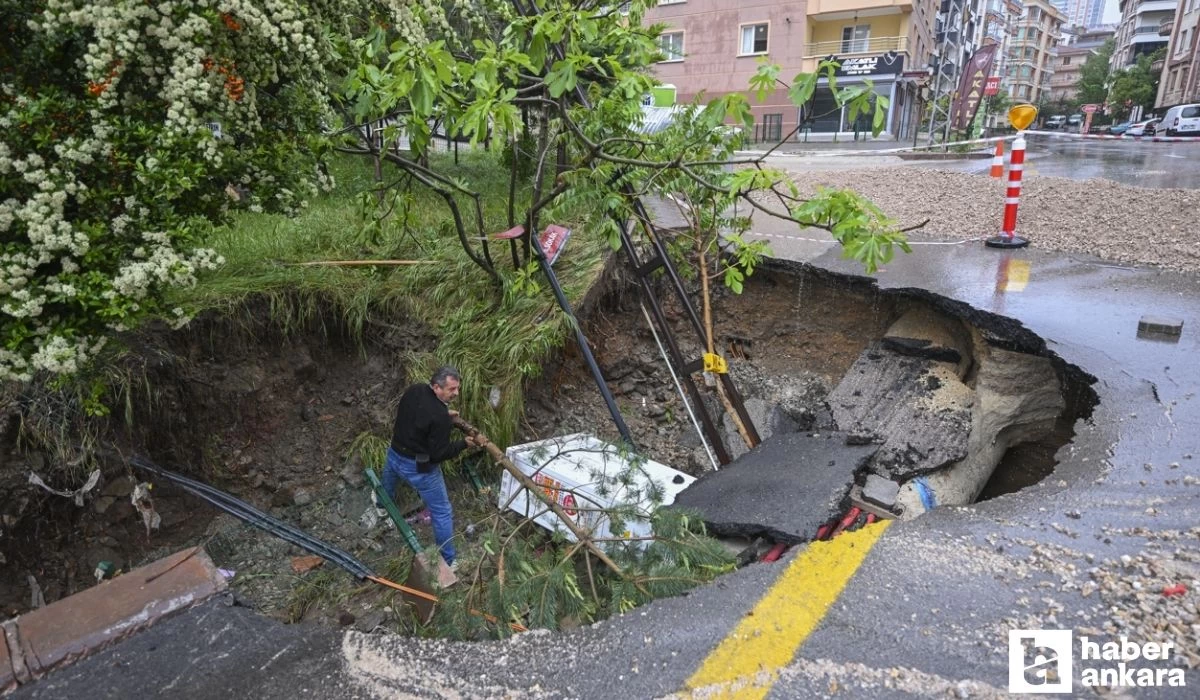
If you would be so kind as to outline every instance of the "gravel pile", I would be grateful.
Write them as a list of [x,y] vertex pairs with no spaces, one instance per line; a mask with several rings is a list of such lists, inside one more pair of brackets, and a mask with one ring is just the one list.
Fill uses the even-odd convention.
[[[1082,181],[1025,173],[1016,231],[1038,248],[1089,254],[1117,262],[1148,265],[1189,272],[1200,272],[1200,217],[1196,216],[1200,198],[1199,190],[1138,188],[1101,179]],[[853,189],[872,200],[904,227],[929,219],[929,223],[916,235],[944,239],[959,239],[991,236],[999,232],[1003,209],[1004,183],[987,176],[908,166],[896,166],[839,171],[796,172],[793,177],[804,192],[813,193],[817,186]]]

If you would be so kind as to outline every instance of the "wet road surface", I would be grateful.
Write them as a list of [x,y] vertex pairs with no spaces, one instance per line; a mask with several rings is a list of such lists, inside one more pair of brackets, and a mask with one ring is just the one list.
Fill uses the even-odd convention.
[[[1102,178],[1133,186],[1152,188],[1200,189],[1200,141],[1173,143],[1075,139],[1060,137],[1030,136],[1026,169],[1030,173],[1082,180]],[[987,172],[991,163],[985,161],[972,161],[963,166],[968,172]]]

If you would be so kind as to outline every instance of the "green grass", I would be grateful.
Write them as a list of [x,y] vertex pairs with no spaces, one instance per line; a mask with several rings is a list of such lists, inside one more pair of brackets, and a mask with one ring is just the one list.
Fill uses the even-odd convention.
[[[418,185],[405,212],[399,207],[380,229],[366,226],[357,199],[374,184],[368,160],[343,156],[332,164],[338,188],[314,201],[296,218],[265,214],[242,213],[229,225],[216,229],[205,243],[227,259],[222,269],[208,274],[176,300],[197,309],[235,316],[262,299],[268,300],[272,322],[285,331],[335,325],[359,338],[372,323],[383,327],[405,319],[416,319],[434,330],[440,341],[405,360],[410,380],[424,379],[437,364],[453,364],[462,371],[463,387],[459,405],[464,417],[501,442],[512,439],[522,411],[524,381],[537,376],[549,353],[562,345],[570,329],[539,272],[540,292],[536,296],[513,291],[514,276],[507,243],[492,243],[492,257],[507,286],[504,290],[468,258],[451,226],[449,210],[440,196]],[[490,233],[507,229],[507,171],[487,152],[461,154],[461,165],[454,166],[450,156],[432,156],[432,167],[465,182],[483,195],[485,226]],[[569,297],[577,300],[591,286],[602,268],[608,248],[600,236],[590,235],[581,216],[569,221],[555,221],[575,229],[570,246],[555,266]],[[299,267],[294,264],[316,260],[412,259],[435,263],[396,267]],[[517,217],[521,216],[532,183],[525,183],[518,193]],[[487,400],[493,386],[501,392],[501,404],[494,409]],[[470,198],[458,198],[465,217],[474,215]],[[384,172],[386,181],[394,181],[397,174]]]

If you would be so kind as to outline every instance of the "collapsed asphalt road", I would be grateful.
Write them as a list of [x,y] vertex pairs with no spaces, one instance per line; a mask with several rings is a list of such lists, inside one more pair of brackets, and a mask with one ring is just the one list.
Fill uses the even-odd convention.
[[[939,508],[913,521],[892,522],[883,532],[794,550],[779,563],[750,566],[680,599],[663,600],[614,619],[562,634],[528,633],[504,642],[470,644],[283,626],[213,602],[15,693],[20,698],[174,696],[337,697],[656,697],[678,693],[703,697],[733,690],[748,697],[996,697],[1005,694],[1009,677],[1009,630],[1062,628],[1097,641],[1172,642],[1177,652],[1171,661],[1131,661],[1133,668],[1187,668],[1184,688],[1132,689],[1137,697],[1194,697],[1200,678],[1200,629],[1195,622],[1200,580],[1200,345],[1200,280],[1188,275],[1114,266],[1100,260],[1027,250],[1011,254],[971,245],[918,247],[913,255],[895,260],[877,278],[881,289],[921,290],[964,302],[980,312],[1016,318],[1065,360],[1095,376],[1100,403],[1058,455],[1056,472],[1034,487],[972,506]],[[1180,338],[1138,338],[1138,322],[1146,313],[1184,321]],[[818,268],[856,274],[835,250],[809,259]],[[825,547],[839,543],[866,559],[856,572]],[[1082,660],[1076,645],[1074,683],[1079,691],[1084,671],[1115,663]],[[813,609],[804,602],[833,592],[838,598],[827,610]],[[771,640],[770,654],[753,652],[752,639]],[[812,553],[828,552],[827,565],[810,565]],[[1166,587],[1182,585],[1184,592],[1165,595]],[[713,662],[715,649],[732,650]]]

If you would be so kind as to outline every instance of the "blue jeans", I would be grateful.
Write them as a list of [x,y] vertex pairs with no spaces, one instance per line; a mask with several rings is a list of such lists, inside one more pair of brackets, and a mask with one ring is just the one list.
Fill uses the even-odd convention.
[[453,532],[453,512],[439,464],[434,466],[428,474],[418,472],[415,460],[399,455],[389,446],[386,465],[382,475],[381,484],[384,490],[390,497],[394,498],[395,488],[401,478],[416,490],[429,510],[436,543],[443,557],[448,564],[452,564],[457,556],[452,542]]

